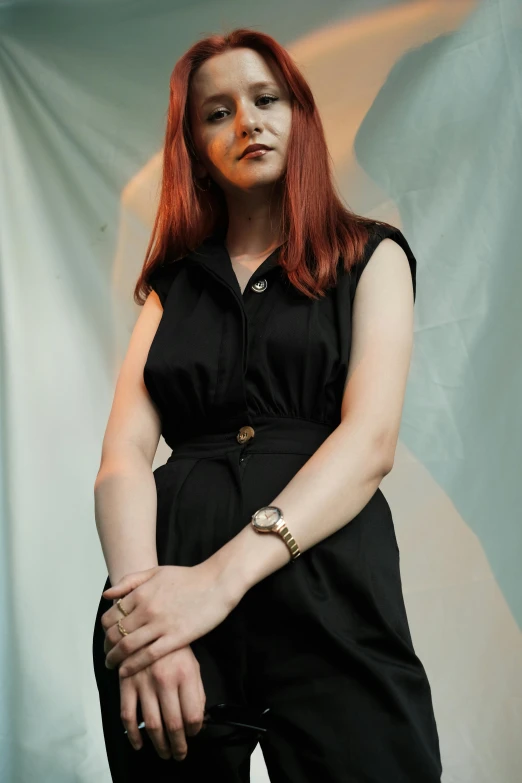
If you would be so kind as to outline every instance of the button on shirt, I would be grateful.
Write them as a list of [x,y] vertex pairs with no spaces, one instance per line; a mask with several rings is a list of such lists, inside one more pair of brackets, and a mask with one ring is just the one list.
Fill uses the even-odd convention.
[[252,290],[256,292],[261,292],[266,290],[267,286],[267,280],[263,278],[262,278],[251,285]]

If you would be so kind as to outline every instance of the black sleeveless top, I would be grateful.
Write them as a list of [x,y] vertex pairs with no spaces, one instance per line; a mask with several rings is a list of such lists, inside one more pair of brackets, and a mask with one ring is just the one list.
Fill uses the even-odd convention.
[[378,244],[387,236],[397,242],[406,252],[411,269],[414,299],[416,295],[416,260],[402,232],[375,223],[361,261],[347,274],[341,269],[337,285],[327,291],[323,299],[311,300],[289,284],[283,269],[277,262],[279,247],[256,269],[242,294],[223,240],[214,236],[206,239],[198,249],[181,259],[156,268],[148,281],[165,309],[149,351],[144,370],[145,385],[161,416],[163,437],[170,447],[195,434],[231,431],[249,423],[250,418],[262,415],[300,418],[334,427],[339,424],[342,398],[350,356],[352,307],[359,278]]

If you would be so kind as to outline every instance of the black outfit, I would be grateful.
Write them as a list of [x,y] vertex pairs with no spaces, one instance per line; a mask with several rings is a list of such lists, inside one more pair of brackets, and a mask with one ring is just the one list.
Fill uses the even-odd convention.
[[[402,232],[374,224],[363,260],[348,275],[340,269],[339,282],[320,300],[310,300],[288,283],[275,251],[255,270],[242,294],[222,237],[212,236],[181,260],[157,268],[151,281],[165,308],[145,365],[143,380],[162,418],[162,433],[173,453],[154,473],[157,489],[157,548],[159,564],[196,565],[207,558],[247,525],[254,510],[271,502],[340,422],[341,401],[350,355],[352,305],[359,277],[380,240],[391,236],[408,254],[415,296],[416,260]],[[441,775],[439,744],[429,682],[412,643],[403,598],[397,544],[391,510],[380,488],[355,519],[252,587],[222,624],[191,645],[199,660],[208,706],[220,701],[271,708],[261,745],[272,783],[437,783]],[[249,780],[250,755],[257,740],[229,747],[205,742],[204,731],[189,740],[186,760],[160,760],[144,729],[142,750],[132,750],[119,716],[118,671],[105,669],[101,615],[112,603],[101,598],[94,631],[93,654],[107,751],[114,782],[215,780],[242,783]],[[246,424],[256,433],[244,444],[235,437]]]

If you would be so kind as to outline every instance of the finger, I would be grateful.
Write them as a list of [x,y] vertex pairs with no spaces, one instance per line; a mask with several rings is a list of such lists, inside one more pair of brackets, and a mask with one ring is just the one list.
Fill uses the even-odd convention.
[[117,624],[105,632],[104,648],[105,656],[105,666],[110,669],[116,668],[117,660],[115,656],[114,650],[117,649],[118,658],[123,659],[129,647],[130,642],[125,640],[129,639],[130,635],[128,630],[127,635],[123,636],[122,635]]
[[201,695],[199,671],[195,670],[193,675],[183,678],[179,685],[179,699],[185,730],[187,736],[194,736],[201,730],[203,723],[203,709],[201,703]]
[[166,685],[158,686],[158,697],[160,702],[162,714],[166,729],[167,735],[174,758],[179,761],[183,760],[186,756],[187,752],[187,746],[184,723],[180,705],[177,685],[173,683]]
[[201,699],[202,703],[202,707],[203,713],[204,713],[206,705],[206,695],[202,681],[200,676],[199,681],[199,686]]
[[156,693],[151,686],[147,683],[140,688],[140,698],[141,708],[146,730],[159,756],[164,759],[169,759],[171,755],[169,743],[166,737],[163,725],[158,697]]
[[121,639],[121,635],[118,630],[118,636],[116,641],[112,641],[108,631],[105,633],[104,642],[104,651],[106,655],[111,651],[117,642]]
[[102,627],[106,632],[116,625],[121,619],[126,629],[129,622],[130,622],[129,617],[136,608],[137,604],[136,597],[131,594],[125,594],[124,598],[121,605],[128,614],[124,616],[119,608],[115,603],[101,615],[100,620]]
[[116,583],[102,593],[103,597],[107,599],[113,599],[124,595],[142,584],[154,575],[158,569],[158,567],[155,567],[126,575]]
[[142,747],[142,741],[138,727],[137,718],[137,708],[138,694],[135,683],[130,679],[125,681],[120,681],[120,715],[124,728],[127,732],[128,739],[137,751]]
[[105,636],[104,643],[104,651],[106,655],[109,653],[113,646],[106,634]]
[[105,631],[105,635],[111,646],[114,647],[127,635],[122,635],[118,621],[121,620],[121,626],[127,633],[128,636],[140,627],[137,612],[134,615],[127,618],[121,616]]
[[[160,631],[156,629],[150,622],[146,625],[142,625],[138,628],[125,636],[121,636],[120,632],[116,628],[116,632],[110,632],[112,637],[117,632],[119,640],[109,652],[105,659],[105,664],[110,668],[114,668],[118,666],[132,654],[136,654],[144,648],[147,650],[150,645],[160,637]],[[158,656],[154,651],[152,660],[157,660]]]
[[[122,677],[130,676],[145,668],[166,655],[181,647],[171,635],[162,635],[155,633],[151,643],[141,645],[139,649],[133,654],[126,657],[120,671]],[[142,626],[142,628],[147,628],[150,626]]]

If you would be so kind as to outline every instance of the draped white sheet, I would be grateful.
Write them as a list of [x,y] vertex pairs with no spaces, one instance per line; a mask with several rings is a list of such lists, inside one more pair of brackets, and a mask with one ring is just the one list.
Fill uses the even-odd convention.
[[[400,547],[404,591],[415,647],[430,677],[441,742],[445,783],[518,783],[522,771],[521,564],[522,365],[521,361],[522,227],[522,4],[517,0],[395,2],[247,3],[148,1],[42,2],[0,3],[1,199],[1,490],[0,780],[12,783],[85,783],[109,781],[91,654],[92,626],[106,571],[94,521],[93,487],[116,378],[138,310],[132,301],[132,288],[141,265],[154,214],[170,72],[181,53],[200,36],[237,26],[252,25],[275,36],[292,53],[310,81],[320,109],[341,192],[353,209],[400,225],[418,258],[415,343],[395,467],[381,485],[393,512]],[[253,757],[253,782],[268,780],[259,747]],[[165,461],[168,451],[162,441],[154,465]]]

